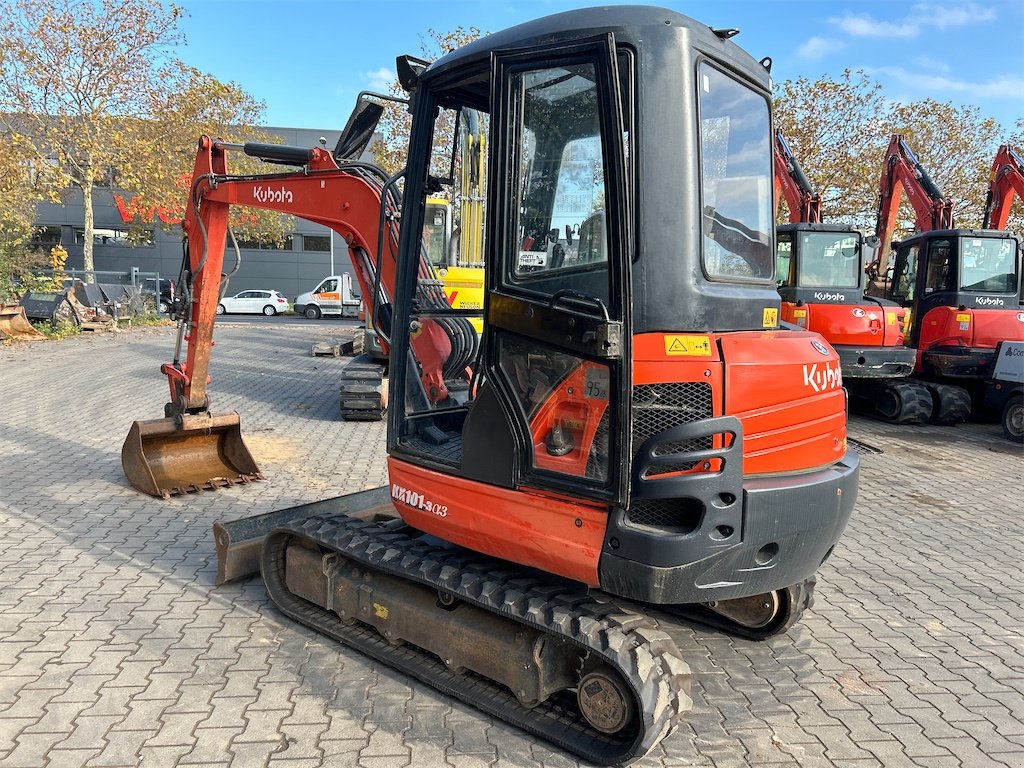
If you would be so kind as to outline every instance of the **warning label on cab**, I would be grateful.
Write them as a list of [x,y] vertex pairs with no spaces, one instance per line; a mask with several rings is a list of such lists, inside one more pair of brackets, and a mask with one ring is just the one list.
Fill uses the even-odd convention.
[[712,353],[710,337],[701,335],[665,335],[664,340],[666,354],[672,356],[705,356],[710,357]]

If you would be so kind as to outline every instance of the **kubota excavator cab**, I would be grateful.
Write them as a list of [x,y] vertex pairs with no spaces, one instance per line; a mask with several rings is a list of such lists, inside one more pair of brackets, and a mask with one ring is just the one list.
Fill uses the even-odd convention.
[[885,283],[886,296],[907,308],[911,316],[907,342],[918,350],[915,371],[922,376],[939,380],[955,380],[962,385],[980,385],[993,371],[995,349],[999,341],[1024,341],[1024,315],[1019,306],[1021,284],[1020,265],[1021,239],[1010,232],[993,230],[943,229],[920,233],[895,244],[893,268]]
[[782,320],[822,334],[833,345],[840,357],[845,379],[904,377],[913,372],[915,351],[904,345],[904,327],[907,311],[894,301],[865,295],[866,277],[863,267],[870,260],[866,252],[875,245],[852,227],[829,224],[796,223],[777,226],[777,277],[782,303]]
[[[406,174],[394,317],[389,418],[389,473],[395,506],[410,525],[461,545],[638,599],[662,604],[707,603],[742,631],[763,636],[788,625],[803,608],[806,582],[831,551],[853,507],[858,461],[845,450],[845,401],[837,355],[814,332],[781,330],[774,272],[771,129],[768,70],[729,41],[729,30],[713,31],[671,12],[650,8],[610,8],[561,14],[478,40],[432,64],[413,81],[413,130]],[[447,324],[473,313],[423,305],[418,298],[433,286],[417,262],[427,197],[453,155],[451,125],[469,110],[488,128],[490,149],[483,234],[487,279],[481,351],[439,397],[425,386],[410,345],[425,335],[444,337]]]

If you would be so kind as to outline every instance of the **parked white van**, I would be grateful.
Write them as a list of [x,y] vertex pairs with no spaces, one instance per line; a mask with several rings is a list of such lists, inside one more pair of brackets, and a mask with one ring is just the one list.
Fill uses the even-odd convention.
[[294,311],[314,320],[325,315],[352,317],[357,316],[360,303],[360,296],[354,293],[352,279],[349,274],[329,276],[321,281],[312,291],[299,295],[294,301]]

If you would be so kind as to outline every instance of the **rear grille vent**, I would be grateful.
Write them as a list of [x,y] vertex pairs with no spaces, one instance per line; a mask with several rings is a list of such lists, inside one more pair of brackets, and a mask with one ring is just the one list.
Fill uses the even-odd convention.
[[[632,410],[634,450],[638,450],[649,439],[671,428],[712,417],[712,391],[709,382],[682,382],[636,386],[633,391]],[[699,500],[691,498],[634,499],[626,515],[631,523],[683,534],[697,530],[703,518],[704,506]],[[691,440],[660,443],[654,447],[654,455],[661,455],[707,449],[713,447],[713,438],[709,436]],[[658,468],[658,474],[674,473],[692,469],[696,462],[680,462]]]
[[697,499],[645,499],[633,501],[628,513],[628,518],[632,523],[671,531],[675,533],[690,533],[699,527],[704,512],[703,504]]
[[[633,435],[634,450],[638,450],[645,441],[661,432],[676,426],[712,417],[712,391],[709,382],[682,382],[664,384],[642,385],[634,387],[632,405]],[[708,436],[688,441],[663,443],[656,446],[654,451],[655,455],[712,448],[712,437]],[[661,468],[661,472],[668,473],[689,470],[694,466],[694,462],[685,462],[678,465]]]

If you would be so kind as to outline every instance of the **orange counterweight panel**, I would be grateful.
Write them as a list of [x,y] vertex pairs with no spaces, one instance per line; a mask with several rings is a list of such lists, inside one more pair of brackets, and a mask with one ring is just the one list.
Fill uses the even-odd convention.
[[725,334],[645,334],[634,338],[634,385],[687,381],[711,384],[713,416],[730,415],[738,417],[743,427],[744,475],[757,475],[809,470],[832,465],[846,453],[846,405],[838,355],[814,333],[789,331],[750,331]]
[[846,304],[807,304],[797,307],[793,302],[782,302],[782,319],[786,321],[820,334],[831,344],[865,347],[874,346],[899,346],[903,344],[902,318],[907,312],[901,308],[882,308],[878,306],[862,306]]
[[758,475],[810,470],[830,466],[846,454],[846,400],[838,355],[814,333],[790,331],[765,331],[761,332],[741,332],[724,335],[719,340],[725,362],[725,413],[739,418],[743,427],[744,475]]
[[590,506],[524,488],[506,489],[437,472],[389,457],[388,464],[392,502],[403,519],[414,528],[472,550],[552,573],[593,586],[598,586],[598,568],[608,517],[608,505]]
[[953,345],[981,349],[994,349],[1001,340],[1024,341],[1024,311],[993,310],[949,307],[936,307],[927,312],[922,323],[919,347],[925,350],[937,345]]

